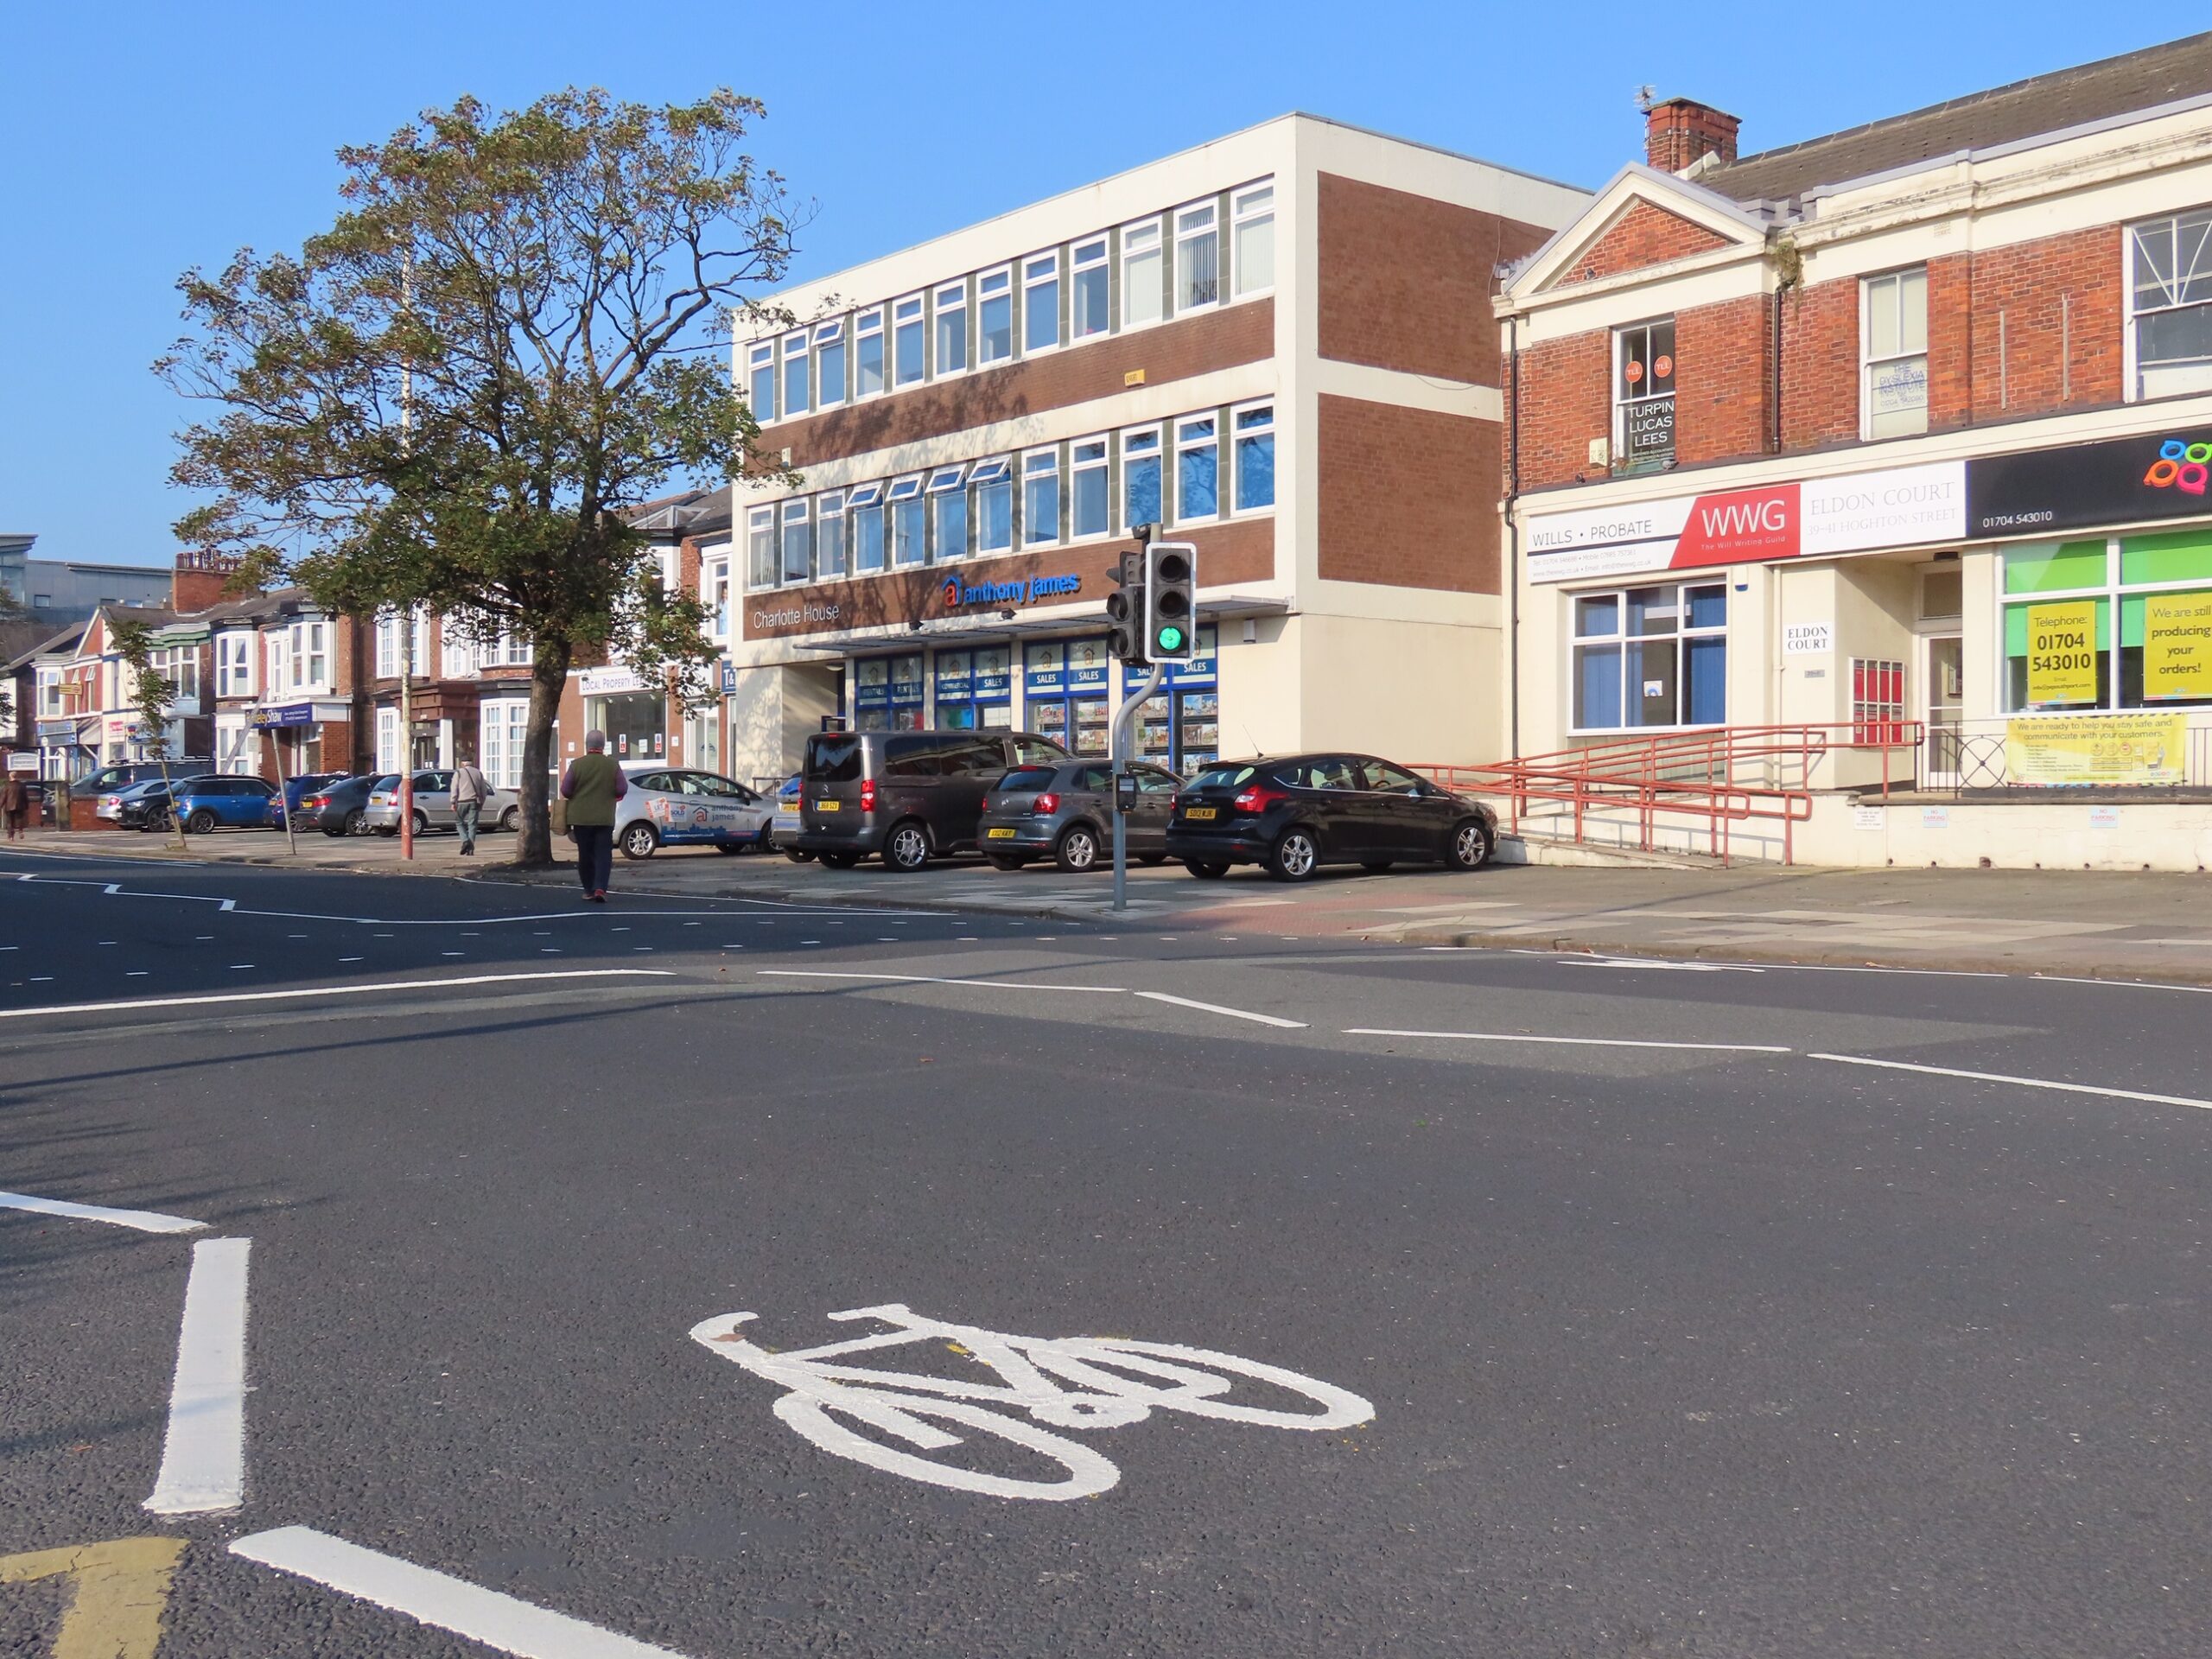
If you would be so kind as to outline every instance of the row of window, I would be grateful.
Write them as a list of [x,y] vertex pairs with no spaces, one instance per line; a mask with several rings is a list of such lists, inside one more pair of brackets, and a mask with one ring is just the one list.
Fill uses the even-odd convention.
[[218,632],[215,637],[215,681],[218,697],[265,696],[276,699],[291,694],[328,691],[331,686],[328,623],[322,619],[310,619],[255,633],[240,632]]
[[[2212,390],[2212,208],[2202,208],[2132,226],[2127,232],[2126,397],[2130,401]],[[1859,315],[1860,436],[1872,440],[1925,433],[1929,423],[1927,268],[1916,266],[1861,279]],[[1616,470],[1636,473],[1670,465],[1674,458],[1674,396],[1677,370],[1673,318],[1648,320],[1615,331],[1612,454]]]
[[745,346],[748,408],[760,423],[784,420],[1051,351],[1093,337],[1140,327],[1269,291],[1274,282],[1273,182],[1262,181],[985,270]]
[[[1275,497],[1275,408],[1271,401],[1205,411],[1168,421],[759,506],[747,514],[746,585],[758,590],[1098,539],[1148,523],[1186,527],[1273,508]],[[726,593],[709,594],[725,633]]]
[[[442,644],[442,673],[450,677],[467,677],[490,668],[530,666],[535,658],[531,643],[527,638],[504,632],[487,640],[480,639],[454,626],[443,630]],[[376,621],[375,677],[397,678],[402,654],[401,636],[406,632],[401,617],[384,614]],[[411,677],[429,674],[431,621],[428,609],[416,609],[410,656]]]

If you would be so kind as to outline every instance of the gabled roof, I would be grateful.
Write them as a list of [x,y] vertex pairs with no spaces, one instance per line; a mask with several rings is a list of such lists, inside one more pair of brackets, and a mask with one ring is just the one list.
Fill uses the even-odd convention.
[[1821,187],[1868,176],[1940,156],[2000,145],[2212,93],[2212,32],[2012,83],[1822,137],[1751,155],[1698,173],[1697,183],[1738,201],[1789,201]]
[[0,671],[11,674],[34,662],[35,658],[73,647],[75,641],[81,637],[83,624],[73,624],[45,638],[10,659]]
[[1624,166],[1580,213],[1511,270],[1505,292],[1510,299],[1522,299],[1575,282],[1586,255],[1599,244],[1641,204],[1711,234],[1710,248],[1764,246],[1769,217],[1704,187],[1701,183],[1634,162]]

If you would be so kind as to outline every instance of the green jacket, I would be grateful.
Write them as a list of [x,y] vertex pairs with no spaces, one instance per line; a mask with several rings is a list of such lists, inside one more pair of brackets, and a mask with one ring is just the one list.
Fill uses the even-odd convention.
[[609,754],[588,753],[570,761],[560,791],[568,803],[567,822],[571,824],[613,826],[616,820],[616,804],[627,791],[627,781],[617,761]]

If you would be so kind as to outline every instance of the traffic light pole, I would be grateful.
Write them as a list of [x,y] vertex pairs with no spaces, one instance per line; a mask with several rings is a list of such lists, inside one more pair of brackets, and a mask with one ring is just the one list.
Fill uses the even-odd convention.
[[1113,911],[1124,912],[1127,906],[1126,874],[1126,815],[1121,805],[1121,779],[1129,770],[1131,736],[1143,706],[1158,689],[1165,675],[1165,664],[1154,663],[1141,687],[1124,702],[1114,725],[1112,745],[1112,769],[1114,780],[1113,849]]

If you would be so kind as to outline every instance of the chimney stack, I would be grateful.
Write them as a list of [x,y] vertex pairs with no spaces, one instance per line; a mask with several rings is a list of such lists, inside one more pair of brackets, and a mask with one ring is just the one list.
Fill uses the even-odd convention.
[[227,582],[242,563],[238,557],[207,550],[181,550],[176,556],[173,572],[170,608],[181,614],[193,614],[224,601]]
[[1651,168],[1670,173],[1683,174],[1708,155],[1717,155],[1719,165],[1729,165],[1737,160],[1740,118],[1692,99],[1678,98],[1652,104],[1647,109],[1647,160]]

